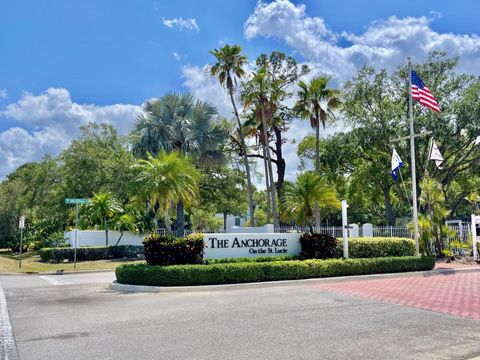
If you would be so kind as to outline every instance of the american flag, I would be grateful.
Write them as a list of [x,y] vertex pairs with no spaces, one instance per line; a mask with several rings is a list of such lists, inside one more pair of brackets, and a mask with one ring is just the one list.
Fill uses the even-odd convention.
[[437,102],[434,97],[430,90],[425,85],[421,79],[416,73],[413,69],[411,72],[412,90],[411,88],[412,94],[412,99],[419,101],[423,105],[427,107],[436,112],[441,112]]

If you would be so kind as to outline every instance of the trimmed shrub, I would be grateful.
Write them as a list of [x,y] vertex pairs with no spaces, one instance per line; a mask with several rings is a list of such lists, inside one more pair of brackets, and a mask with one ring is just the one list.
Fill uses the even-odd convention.
[[202,264],[212,264],[229,263],[252,262],[263,262],[280,261],[297,260],[301,259],[297,256],[291,255],[281,255],[277,256],[264,256],[252,258],[243,257],[235,258],[231,258],[209,259],[204,259]]
[[331,236],[326,234],[316,233],[303,233],[299,239],[301,247],[301,252],[300,256],[305,259],[310,259],[314,258],[321,259],[334,258],[337,244],[337,239]]
[[[388,257],[411,256],[415,256],[415,241],[408,238],[387,238],[377,237],[369,238],[363,237],[365,238],[349,238],[349,258],[369,258]],[[343,257],[343,241],[339,239],[336,246],[335,257]]]
[[162,236],[155,234],[150,234],[144,238],[143,242],[145,250],[145,258],[148,264],[153,265],[164,265],[187,264],[201,264],[203,261],[204,246],[203,237],[198,234],[194,234],[190,235],[185,238],[177,238],[170,235]]
[[[106,259],[125,258],[134,258],[139,254],[143,254],[144,248],[140,245],[119,245],[117,246],[103,246],[81,247],[77,248],[77,261],[89,261]],[[68,247],[70,248],[44,248],[39,250],[38,252],[42,260],[43,261],[55,263],[61,262],[65,260],[74,261],[74,248]]]
[[153,266],[144,263],[123,265],[116,268],[116,276],[119,283],[139,285],[164,286],[210,285],[217,284],[242,283],[268,281],[302,279],[311,278],[398,272],[428,270],[434,269],[435,261],[434,257],[414,257],[395,257],[360,259],[338,259],[320,260],[316,259],[304,260],[260,262],[226,263],[222,264],[196,265]]

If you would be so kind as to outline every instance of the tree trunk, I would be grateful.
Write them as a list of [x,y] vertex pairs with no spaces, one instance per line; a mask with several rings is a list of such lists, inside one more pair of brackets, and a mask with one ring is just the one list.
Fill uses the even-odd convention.
[[227,224],[227,214],[225,211],[223,214],[224,230],[225,233],[227,228],[227,226],[226,228]]
[[106,241],[106,245],[107,247],[109,242],[108,239],[108,232],[107,221],[105,218],[104,222],[105,230]]
[[270,223],[271,215],[271,210],[270,205],[271,201],[270,196],[270,189],[269,176],[267,160],[265,146],[263,143],[263,150],[265,174],[266,188],[266,202],[267,200],[266,207],[266,223],[268,224]]
[[268,166],[269,176],[271,193],[272,207],[273,216],[274,220],[274,228],[279,228],[279,221],[277,207],[276,194],[273,177],[272,167],[272,163],[270,153],[270,149],[269,145],[266,121],[266,117],[265,104],[262,104],[262,123],[264,139],[267,157],[268,161],[267,160]]
[[177,203],[177,209],[176,207],[177,213],[177,227],[176,236],[179,237],[184,237],[184,205],[182,201],[181,201]]
[[[320,123],[319,112],[317,108],[315,111],[316,112],[315,117],[316,115],[316,126],[315,130],[316,132],[315,155],[315,172],[319,177],[320,175],[320,163],[319,154],[320,148],[319,150],[320,132]],[[318,202],[315,202],[314,208],[315,216],[315,224],[317,231],[320,231],[321,220],[320,217],[320,210]]]
[[253,193],[252,182],[251,184],[250,166],[248,161],[247,150],[245,140],[241,123],[233,95],[233,89],[229,86],[229,93],[232,104],[237,122],[239,132],[240,136],[241,146],[241,151],[243,152],[244,164],[246,173],[247,183],[247,188],[249,207],[250,222],[250,226],[255,227],[254,214]]
[[276,164],[277,168],[277,191],[278,199],[282,199],[282,195],[285,176],[286,168],[286,163],[283,157],[282,144],[282,135],[281,131],[282,130],[275,126],[273,127],[276,139],[275,146],[277,160]]
[[120,236],[117,241],[115,245],[116,247],[118,245],[122,238],[124,234],[124,232],[122,229]]

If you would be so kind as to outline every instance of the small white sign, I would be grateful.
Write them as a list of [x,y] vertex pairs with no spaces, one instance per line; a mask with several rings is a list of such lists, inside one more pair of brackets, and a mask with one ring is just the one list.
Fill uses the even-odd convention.
[[205,247],[204,254],[204,258],[230,258],[247,257],[251,258],[267,256],[299,255],[301,251],[299,239],[301,234],[273,233],[244,233],[218,233],[216,234],[204,234],[204,241]]
[[25,218],[24,216],[20,216],[19,219],[19,229],[25,229]]

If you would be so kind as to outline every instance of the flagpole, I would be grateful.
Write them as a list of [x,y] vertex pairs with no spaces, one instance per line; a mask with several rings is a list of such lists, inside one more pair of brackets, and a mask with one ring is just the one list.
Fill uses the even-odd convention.
[[413,104],[412,97],[412,68],[411,64],[410,57],[408,57],[408,68],[409,90],[409,107],[410,129],[410,139],[411,157],[412,197],[413,219],[414,232],[414,236],[416,251],[416,255],[420,256],[419,245],[418,220],[417,195],[416,172],[415,159],[415,152],[414,129]]

